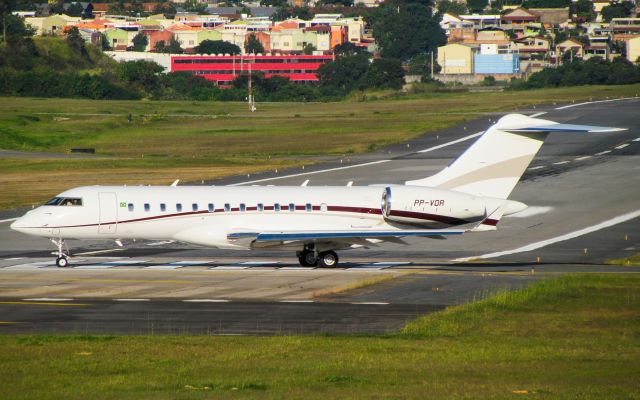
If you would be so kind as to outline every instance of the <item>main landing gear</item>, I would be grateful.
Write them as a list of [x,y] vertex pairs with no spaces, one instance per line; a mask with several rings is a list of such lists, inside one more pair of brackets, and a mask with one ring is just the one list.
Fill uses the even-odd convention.
[[[69,251],[65,244],[64,239],[57,239],[50,238],[51,242],[58,248],[57,255],[56,263],[57,267],[62,268],[67,267],[69,264],[68,257],[69,259]],[[63,249],[64,246],[66,249],[66,253]]]
[[317,266],[322,267],[336,267],[339,261],[338,255],[334,251],[330,250],[331,251],[316,252],[313,247],[305,247],[304,250],[296,253],[298,257],[299,262],[302,266],[309,267],[313,267]]

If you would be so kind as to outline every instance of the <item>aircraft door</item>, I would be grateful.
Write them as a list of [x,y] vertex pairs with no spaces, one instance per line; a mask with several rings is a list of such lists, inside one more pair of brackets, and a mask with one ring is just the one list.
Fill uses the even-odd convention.
[[117,214],[118,209],[117,206],[117,197],[115,193],[99,193],[99,219],[98,232],[104,234],[112,234],[117,232],[117,222],[118,221]]

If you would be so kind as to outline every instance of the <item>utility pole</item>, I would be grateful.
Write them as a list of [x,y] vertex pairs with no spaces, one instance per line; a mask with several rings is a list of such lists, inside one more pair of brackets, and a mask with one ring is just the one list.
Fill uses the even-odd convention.
[[430,65],[431,73],[430,75],[432,81],[434,78],[434,53],[432,49],[431,54],[431,63]]
[[248,81],[248,101],[249,109],[251,112],[255,112],[256,110],[255,104],[252,92],[252,73],[251,62],[249,62],[249,66],[248,70],[249,74]]

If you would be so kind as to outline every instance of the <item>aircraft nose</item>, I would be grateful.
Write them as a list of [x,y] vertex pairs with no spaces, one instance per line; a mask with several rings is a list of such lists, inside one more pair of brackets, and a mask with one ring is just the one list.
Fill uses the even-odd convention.
[[20,232],[23,232],[24,222],[24,218],[22,217],[16,220],[10,225],[10,229]]

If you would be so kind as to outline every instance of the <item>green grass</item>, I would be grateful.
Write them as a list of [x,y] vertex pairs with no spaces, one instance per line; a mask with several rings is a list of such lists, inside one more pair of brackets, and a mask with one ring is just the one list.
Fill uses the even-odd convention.
[[109,336],[0,336],[0,399],[111,399],[298,398],[425,398],[480,399],[484,398],[587,399],[640,398],[640,274],[584,274],[543,281],[521,291],[500,293],[488,299],[419,318],[397,335],[379,337],[371,336],[200,337],[178,336],[123,337]]
[[[345,156],[362,153],[400,142],[493,112],[511,110],[535,104],[633,96],[640,91],[640,85],[599,86],[497,93],[415,93],[400,96],[396,93],[383,100],[327,103],[258,103],[258,112],[250,113],[244,103],[175,101],[100,101],[68,99],[0,98],[0,148],[32,152],[67,152],[72,148],[95,148],[99,160],[38,159],[0,160],[0,185],[7,188],[0,193],[0,209],[38,203],[74,184],[86,185],[111,183],[124,184],[167,184],[178,178],[189,181],[309,164],[323,157]],[[56,170],[69,170],[77,176],[70,182],[58,179]]]
[[615,265],[636,266],[640,266],[640,253],[636,253],[626,258],[621,258],[611,259],[606,261],[606,264]]

